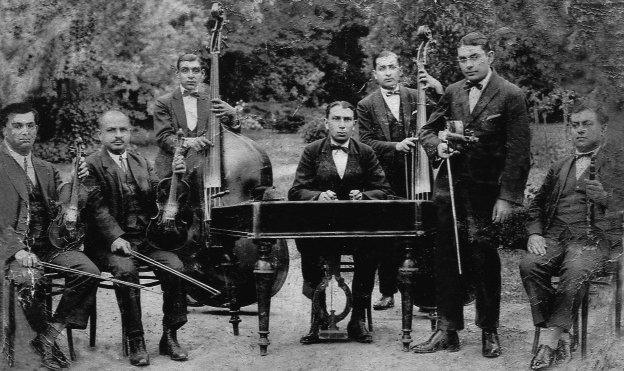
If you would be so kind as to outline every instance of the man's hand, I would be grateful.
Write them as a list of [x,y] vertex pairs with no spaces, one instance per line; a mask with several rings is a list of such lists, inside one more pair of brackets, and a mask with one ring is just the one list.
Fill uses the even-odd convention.
[[337,197],[336,196],[335,192],[331,191],[332,190],[327,190],[327,191],[320,193],[318,199],[320,201],[327,201],[336,200]]
[[17,261],[24,267],[33,267],[39,264],[39,260],[37,256],[35,254],[23,249],[17,252],[14,256],[16,261]]
[[544,255],[546,252],[546,242],[544,237],[540,235],[536,234],[531,234],[533,235],[530,235],[528,240],[527,247],[528,252],[538,255]]
[[200,151],[204,149],[205,147],[213,145],[211,141],[209,141],[206,137],[202,136],[198,136],[200,137],[188,138],[190,137],[184,138],[184,141],[183,146],[187,148],[191,148],[196,151]]
[[362,191],[358,190],[352,190],[349,192],[349,196],[351,200],[362,200],[363,196],[363,195]]
[[585,181],[586,189],[586,193],[589,198],[595,202],[602,203],[600,204],[605,204],[605,200],[608,198],[608,194],[605,190],[602,184],[597,180],[590,180],[586,179]]
[[509,201],[498,199],[495,204],[493,209],[492,216],[492,221],[496,223],[501,223],[507,220],[511,214],[513,209],[512,205]]
[[410,137],[406,138],[400,142],[396,143],[395,147],[396,151],[407,153],[408,153],[412,150],[411,149],[415,147],[418,140],[418,138],[414,137]]
[[130,243],[124,239],[120,237],[118,237],[111,245],[111,252],[115,254],[124,255],[130,255],[131,251],[132,251]]
[[[87,164],[84,158],[85,157],[81,157],[77,160],[79,161],[78,176],[79,179],[83,179],[89,175],[88,165]],[[73,169],[70,175],[70,178],[72,178],[76,175]]]
[[419,82],[423,85],[425,89],[433,89],[441,96],[444,92],[442,85],[438,80],[434,78],[430,75],[423,69],[421,69],[418,73],[418,78]]
[[235,108],[230,105],[226,102],[218,98],[216,98],[211,100],[212,104],[212,112],[214,112],[215,113],[217,117],[222,117],[226,116],[235,117],[236,113],[237,112]]
[[186,172],[186,165],[184,159],[184,157],[180,155],[174,157],[174,159],[172,163],[172,169],[173,173],[178,174],[185,174]]
[[448,143],[442,142],[438,144],[437,149],[437,153],[440,158],[445,159],[455,155],[459,154],[460,152],[453,149],[453,148],[448,146]]

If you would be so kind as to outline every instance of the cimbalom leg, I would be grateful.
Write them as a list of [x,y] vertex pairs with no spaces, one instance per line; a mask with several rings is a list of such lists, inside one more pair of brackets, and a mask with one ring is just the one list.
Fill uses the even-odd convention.
[[235,266],[233,249],[234,241],[224,241],[222,248],[223,248],[223,253],[221,266],[224,274],[225,279],[226,291],[228,296],[230,317],[229,323],[231,323],[233,328],[233,334],[238,337],[239,334],[239,324],[241,320],[239,315],[240,311],[240,307],[238,303],[238,295],[237,288],[238,278]]
[[399,269],[399,282],[401,294],[402,308],[402,342],[404,351],[409,351],[410,344],[412,340],[411,337],[412,324],[413,306],[412,289],[413,281],[413,277],[417,269],[413,257],[412,245],[406,241],[401,244],[403,245],[404,259]]
[[275,270],[270,260],[271,249],[276,240],[254,240],[258,250],[258,260],[255,265],[254,274],[256,281],[256,286],[258,301],[259,335],[259,341],[260,355],[266,355],[269,342],[268,338],[269,330],[269,319],[270,313],[271,293],[275,277]]

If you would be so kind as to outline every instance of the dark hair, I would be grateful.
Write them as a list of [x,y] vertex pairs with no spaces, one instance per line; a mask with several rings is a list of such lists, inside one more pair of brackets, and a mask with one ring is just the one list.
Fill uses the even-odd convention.
[[25,114],[31,112],[35,115],[34,116],[35,124],[38,124],[38,113],[32,104],[25,102],[20,102],[16,103],[13,103],[6,106],[0,110],[0,127],[5,127],[10,119],[17,114]]
[[397,57],[397,62],[398,60],[398,55],[395,53],[391,51],[387,50],[384,50],[380,52],[373,56],[373,68],[375,71],[377,64],[377,59],[382,58],[393,56]]
[[596,102],[592,102],[581,98],[577,98],[572,101],[569,111],[569,115],[575,114],[587,110],[591,111],[595,113],[599,124],[604,126],[608,123],[609,117],[605,113],[602,107],[602,105]]
[[188,61],[186,62],[199,61],[201,66],[201,60],[197,54],[190,53],[186,53],[179,56],[176,65],[176,69],[179,69],[180,67],[181,62]]
[[480,32],[470,32],[461,38],[459,42],[459,46],[481,46],[486,53],[492,50],[489,39],[487,36]]
[[354,107],[351,103],[344,101],[335,101],[327,105],[326,112],[326,118],[329,118],[330,110],[335,107],[339,106],[344,109],[350,109],[353,111],[354,115],[354,120],[356,115],[356,111]]

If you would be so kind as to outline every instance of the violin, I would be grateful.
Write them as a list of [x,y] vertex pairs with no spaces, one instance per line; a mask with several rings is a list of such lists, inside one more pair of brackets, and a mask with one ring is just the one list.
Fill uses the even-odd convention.
[[79,248],[83,241],[85,234],[86,227],[82,219],[81,212],[85,205],[87,191],[78,175],[83,151],[82,142],[79,137],[75,143],[76,154],[74,163],[73,176],[72,181],[64,184],[59,191],[59,199],[58,203],[60,210],[48,227],[48,236],[51,244],[58,249],[64,251],[73,250]]
[[[192,215],[189,214],[187,206],[190,189],[188,183],[181,178],[182,174],[173,173],[170,178],[166,178],[160,181],[157,188],[157,203],[158,213],[150,221],[146,230],[146,235],[148,243],[157,248],[162,250],[173,251],[183,247],[187,239],[189,226],[192,221]],[[175,152],[173,156],[174,160],[184,152],[183,140],[184,133],[180,129],[177,133],[177,142]]]

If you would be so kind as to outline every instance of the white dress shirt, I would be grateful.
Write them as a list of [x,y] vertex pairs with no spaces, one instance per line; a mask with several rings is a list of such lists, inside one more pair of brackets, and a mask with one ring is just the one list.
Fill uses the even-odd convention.
[[[342,150],[338,149],[332,149],[332,157],[338,173],[340,178],[343,178],[345,172],[348,159],[348,153]],[[336,142],[330,138],[331,144],[343,147],[349,149],[350,138],[347,142],[340,144]]]
[[475,88],[477,87],[472,87],[469,92],[469,102],[470,112],[471,114],[479,99],[482,93],[486,87],[489,81],[492,74],[491,68],[488,72],[488,73],[484,79],[480,81],[481,85],[481,89]]
[[[400,95],[398,94],[399,90],[399,84],[392,90],[388,90],[380,87],[382,95],[392,114],[396,119],[396,120],[400,122]],[[387,94],[392,93],[394,94]]]
[[586,155],[579,157],[575,160],[576,179],[579,180],[582,175],[589,167],[591,163],[591,157],[595,155],[599,149],[600,148],[587,152],[583,152],[583,153],[576,151],[576,155]]
[[13,150],[5,140],[5,145],[9,153],[26,173],[28,177],[31,181],[33,185],[37,184],[36,176],[32,162],[32,157],[31,153],[25,156],[22,155]]
[[121,154],[116,154],[112,153],[109,151],[107,151],[109,155],[113,160],[119,167],[121,169],[125,172],[127,172],[128,167],[127,156],[127,151],[125,151]]
[[197,110],[197,98],[189,95],[184,95],[185,89],[180,85],[181,92],[183,93],[183,103],[185,111],[186,121],[188,129],[192,131],[196,128],[198,115]]

